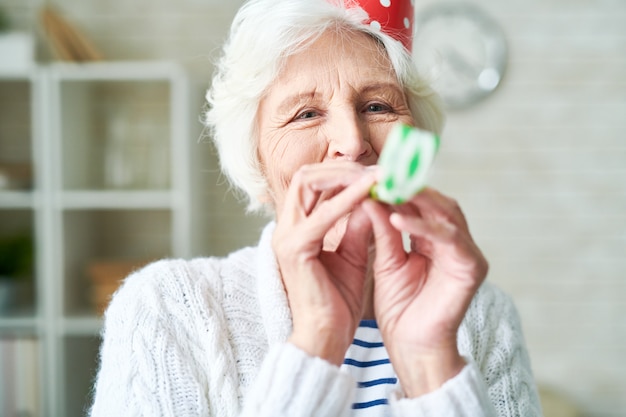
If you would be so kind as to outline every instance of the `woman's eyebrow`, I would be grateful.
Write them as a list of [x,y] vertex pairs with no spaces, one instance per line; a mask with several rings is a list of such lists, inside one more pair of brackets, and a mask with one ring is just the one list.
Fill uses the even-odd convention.
[[405,95],[402,89],[397,83],[387,82],[383,82],[381,83],[375,83],[366,85],[361,91],[364,93],[377,93],[375,92],[393,93],[401,95]]
[[280,102],[277,108],[277,111],[282,114],[291,112],[294,108],[300,105],[305,102],[314,100],[318,95],[316,92],[312,91],[310,92],[293,94],[288,96]]

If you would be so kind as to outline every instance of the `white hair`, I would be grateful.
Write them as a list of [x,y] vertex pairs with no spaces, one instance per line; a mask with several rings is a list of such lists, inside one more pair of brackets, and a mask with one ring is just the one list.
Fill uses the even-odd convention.
[[268,185],[262,171],[258,153],[258,133],[256,129],[256,117],[260,102],[278,74],[286,58],[304,49],[328,30],[358,31],[367,34],[379,42],[386,51],[400,83],[404,89],[415,124],[424,129],[440,133],[444,119],[439,100],[428,84],[420,77],[409,53],[400,42],[368,25],[368,15],[360,8],[346,5],[351,0],[249,0],[241,8],[235,17],[210,87],[206,97],[209,106],[205,116],[205,123],[217,149],[222,170],[233,186],[243,192],[248,204],[248,211],[258,211],[263,208],[262,197],[268,195]]

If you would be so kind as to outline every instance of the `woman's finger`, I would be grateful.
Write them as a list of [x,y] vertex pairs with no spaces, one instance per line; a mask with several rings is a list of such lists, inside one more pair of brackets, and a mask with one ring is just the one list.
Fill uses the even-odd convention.
[[426,188],[424,189],[405,204],[398,206],[396,211],[403,214],[413,214],[418,213],[422,218],[448,223],[452,223],[458,226],[463,230],[469,232],[469,228],[465,217],[457,201],[447,196],[432,188]]
[[[358,168],[321,170],[317,169],[303,170],[292,186],[296,192],[289,196],[282,215],[287,217],[287,224],[300,224],[301,232],[314,240],[321,240],[333,225],[352,210],[356,204],[368,195],[369,190],[376,180],[376,173],[361,167]],[[313,208],[308,212],[303,208],[298,206],[298,200],[294,199],[293,195],[304,195],[308,193],[325,193],[325,200],[317,200]],[[301,222],[306,218],[307,222]]]
[[366,265],[368,257],[368,251],[370,243],[372,231],[372,224],[370,219],[361,206],[357,206],[353,211],[349,217],[345,232],[341,242],[337,248],[336,252],[346,259],[351,265]]
[[457,233],[457,227],[453,224],[446,221],[434,221],[399,213],[392,213],[390,217],[390,222],[394,228],[400,231],[406,232],[411,235],[437,243],[448,243],[453,241]]
[[400,267],[406,260],[406,252],[405,254],[401,233],[390,222],[390,218],[391,210],[386,206],[372,200],[365,200],[362,205],[365,211],[370,218],[375,239],[376,253],[376,269],[379,271],[392,271]]
[[390,218],[390,223],[399,230],[405,231],[411,234],[413,250],[429,257],[433,263],[443,270],[447,270],[452,276],[463,278],[465,282],[479,283],[485,278],[488,268],[488,264],[482,252],[473,240],[470,234],[450,222],[432,221],[406,216],[395,212]]

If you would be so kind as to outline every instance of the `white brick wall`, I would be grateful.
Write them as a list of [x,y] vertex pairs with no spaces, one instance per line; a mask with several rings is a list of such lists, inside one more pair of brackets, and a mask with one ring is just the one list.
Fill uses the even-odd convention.
[[[491,261],[490,279],[513,295],[521,313],[537,380],[570,396],[589,416],[626,416],[626,191],[626,0],[508,0],[475,1],[503,25],[510,47],[509,69],[499,90],[486,101],[466,111],[450,114],[433,183],[445,192],[460,199],[476,237]],[[54,3],[73,21],[86,31],[110,59],[176,58],[188,64],[197,84],[199,110],[202,92],[209,79],[210,63],[241,0],[220,2],[193,0],[58,0]],[[208,144],[198,144],[197,200],[206,216],[199,216],[198,252],[206,248],[219,255],[256,240],[260,220],[241,220],[242,212],[220,179]],[[33,9],[39,1],[0,0],[22,27],[33,27]],[[428,2],[416,2],[418,9]]]
[[514,296],[522,317],[537,380],[568,395],[590,416],[626,416],[626,232],[626,1],[549,1],[503,2],[484,0],[479,3],[501,23],[505,30],[510,48],[509,68],[502,86],[492,98],[468,111],[450,114],[435,182],[460,200],[469,218],[476,237],[491,261],[490,278]]

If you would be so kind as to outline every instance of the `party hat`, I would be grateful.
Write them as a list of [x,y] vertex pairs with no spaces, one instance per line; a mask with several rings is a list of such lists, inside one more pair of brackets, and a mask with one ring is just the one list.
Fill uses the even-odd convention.
[[412,47],[414,12],[414,0],[351,0],[347,2],[349,6],[354,5],[359,6],[369,14],[369,22],[371,26],[389,35],[402,43],[407,50],[411,51]]

